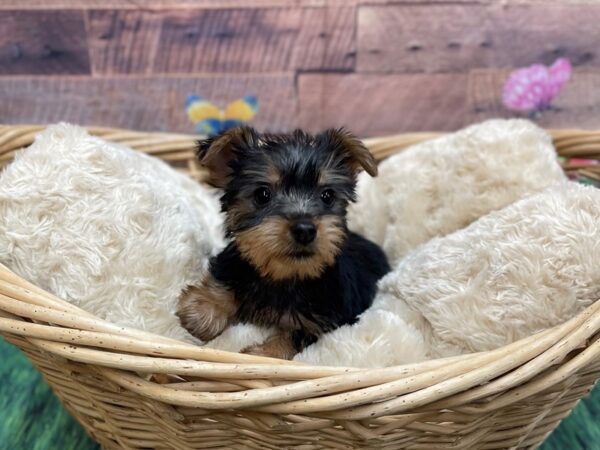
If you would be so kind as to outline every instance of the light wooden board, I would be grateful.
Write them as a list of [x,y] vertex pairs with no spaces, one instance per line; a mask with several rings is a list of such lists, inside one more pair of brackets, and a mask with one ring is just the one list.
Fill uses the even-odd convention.
[[299,118],[301,126],[313,131],[317,131],[329,127],[345,126],[359,135],[371,135],[386,134],[407,131],[453,130],[465,125],[466,105],[466,74],[416,75],[393,75],[339,74],[313,75],[307,74],[299,77]]
[[53,78],[49,77],[0,77],[0,123],[50,123],[63,120],[85,125],[110,126],[152,131],[156,130],[186,132],[194,132],[193,126],[188,120],[184,111],[184,101],[189,94],[207,95],[217,104],[222,107],[228,102],[247,94],[256,94],[260,100],[260,111],[254,124],[262,129],[282,131],[295,122],[297,106],[293,91],[293,76],[274,75],[257,77],[239,76],[169,77],[110,77],[97,79],[76,77]]
[[[548,128],[581,128],[600,129],[600,70],[576,70],[568,84],[559,94],[554,101],[552,109],[543,113],[536,121],[542,126]],[[469,76],[468,83],[468,111],[467,120],[471,123],[493,117],[529,117],[508,110],[503,104],[501,94],[503,86],[508,76],[509,71],[486,69],[473,71]]]

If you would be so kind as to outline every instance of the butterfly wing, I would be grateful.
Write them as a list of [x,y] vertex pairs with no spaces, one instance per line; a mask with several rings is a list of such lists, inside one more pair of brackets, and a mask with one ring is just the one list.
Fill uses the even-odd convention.
[[243,97],[228,104],[224,112],[224,118],[226,122],[238,124],[248,122],[255,116],[258,111],[258,101],[256,97],[248,95]]
[[520,111],[533,111],[546,106],[547,100],[547,85],[549,76],[547,67],[538,64],[516,70],[511,73],[503,89],[503,103],[510,109]]
[[218,119],[205,119],[195,124],[195,128],[197,133],[203,135],[209,136],[213,136],[218,134],[222,131],[226,129],[224,125],[224,122]]
[[549,83],[548,88],[551,99],[555,97],[560,91],[570,78],[572,73],[572,66],[569,60],[565,58],[558,58],[554,63],[549,69]]
[[195,124],[203,120],[210,119],[215,119],[222,120],[222,113],[220,109],[212,103],[205,99],[199,96],[189,96],[186,101],[186,111],[189,119]]
[[186,112],[191,122],[195,124],[196,131],[201,134],[212,135],[217,134],[223,129],[222,125],[223,113],[219,108],[212,103],[202,97],[194,95],[195,96],[189,96],[186,100]]
[[572,67],[570,61],[565,58],[560,58],[549,68],[545,66],[538,64],[516,70],[512,72],[504,87],[503,94],[504,105],[511,109],[521,111],[538,111],[549,107],[552,101],[568,81],[572,72]]

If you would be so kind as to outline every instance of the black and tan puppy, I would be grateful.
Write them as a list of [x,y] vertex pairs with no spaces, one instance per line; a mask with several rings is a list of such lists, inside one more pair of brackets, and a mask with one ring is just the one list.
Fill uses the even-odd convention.
[[211,261],[209,270],[200,285],[189,287],[180,298],[178,314],[182,324],[191,334],[205,341],[215,338],[229,325],[240,322],[277,327],[279,331],[263,343],[242,350],[247,353],[290,359],[322,334],[343,325],[355,322],[357,316],[371,305],[378,280],[390,269],[386,257],[378,246],[346,228],[346,210],[349,202],[355,201],[356,174],[363,168],[373,177],[377,172],[376,160],[360,141],[343,130],[329,130],[315,136],[298,131],[288,135],[262,135],[247,127],[240,127],[199,143],[197,153],[201,162],[208,170],[211,184],[224,190],[221,201],[226,218],[226,231],[232,242]]

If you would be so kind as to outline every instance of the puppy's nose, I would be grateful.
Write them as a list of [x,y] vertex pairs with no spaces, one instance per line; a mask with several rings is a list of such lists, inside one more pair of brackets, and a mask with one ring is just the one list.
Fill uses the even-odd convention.
[[291,232],[294,239],[298,244],[306,245],[314,241],[317,231],[315,226],[313,223],[306,221],[300,221],[295,223],[291,227]]

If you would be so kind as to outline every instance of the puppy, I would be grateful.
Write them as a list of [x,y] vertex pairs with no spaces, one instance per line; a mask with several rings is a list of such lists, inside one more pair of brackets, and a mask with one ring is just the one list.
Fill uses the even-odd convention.
[[209,172],[209,183],[224,190],[221,199],[229,245],[210,262],[209,270],[200,285],[188,287],[179,300],[178,313],[181,323],[191,334],[204,341],[213,339],[235,322],[277,327],[278,332],[263,343],[243,349],[245,353],[288,359],[318,339],[320,335],[342,325],[354,323],[358,315],[371,305],[378,280],[390,270],[385,255],[378,246],[346,228],[347,205],[355,199],[356,174],[363,168],[373,177],[377,172],[376,160],[358,139],[343,130],[329,130],[314,136],[299,130],[287,135],[260,134],[250,127],[239,127],[198,143],[197,156]]

